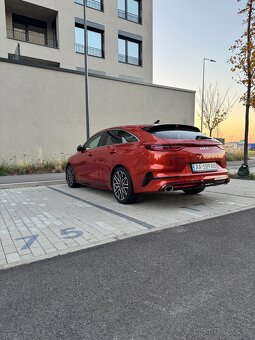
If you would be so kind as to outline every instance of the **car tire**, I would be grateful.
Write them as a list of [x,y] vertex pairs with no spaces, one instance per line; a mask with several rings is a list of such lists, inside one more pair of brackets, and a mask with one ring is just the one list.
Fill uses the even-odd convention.
[[73,168],[71,164],[68,164],[66,168],[66,179],[67,183],[70,188],[74,188],[79,186],[77,182],[76,183],[75,174]]
[[122,204],[129,204],[134,202],[136,198],[136,195],[134,194],[133,185],[131,177],[128,172],[124,167],[119,167],[117,168],[116,168],[112,176],[112,190],[117,201]]
[[205,190],[205,188],[194,188],[196,189],[191,189],[183,190],[186,195],[193,195],[198,194]]

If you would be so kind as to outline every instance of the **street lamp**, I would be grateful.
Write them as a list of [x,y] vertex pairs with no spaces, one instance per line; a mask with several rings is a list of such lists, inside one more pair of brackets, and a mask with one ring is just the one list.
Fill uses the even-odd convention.
[[87,54],[88,50],[88,40],[87,29],[86,10],[86,6],[87,0],[83,0],[84,16],[84,62],[85,82],[85,100],[86,120],[86,136],[88,140],[90,136],[90,126],[89,117],[90,119],[89,110],[89,98],[88,79],[88,58]]
[[211,59],[203,58],[203,74],[202,91],[202,104],[201,121],[201,133],[203,130],[203,124],[204,108],[204,91],[205,75],[205,62],[208,61],[212,62],[216,62],[215,60]]

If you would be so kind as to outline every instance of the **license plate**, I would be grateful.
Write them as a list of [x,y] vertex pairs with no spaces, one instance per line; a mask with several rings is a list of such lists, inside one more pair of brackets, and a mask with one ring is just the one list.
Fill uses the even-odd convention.
[[195,172],[213,172],[218,170],[217,163],[213,162],[214,163],[198,163],[190,165],[192,166],[192,171]]

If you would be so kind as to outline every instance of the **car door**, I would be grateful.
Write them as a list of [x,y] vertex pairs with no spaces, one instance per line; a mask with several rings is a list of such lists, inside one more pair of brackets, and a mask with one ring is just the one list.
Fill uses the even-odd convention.
[[109,130],[105,132],[104,140],[103,142],[105,146],[105,153],[106,159],[105,163],[104,180],[107,184],[108,187],[111,187],[111,172],[114,166],[116,165],[115,162],[116,157],[118,157],[118,151],[119,147],[122,143],[122,141],[118,134],[118,130]]
[[138,138],[133,135],[123,130],[119,130],[110,130],[106,131],[103,143],[105,144],[105,151],[106,159],[105,170],[106,168],[105,175],[105,180],[108,181],[108,186],[111,187],[111,173],[113,168],[117,165],[121,164],[127,168],[131,164],[136,161],[137,157],[134,158],[133,156],[136,155],[134,151],[137,147]]
[[97,134],[93,136],[84,144],[83,149],[78,156],[78,159],[75,166],[77,181],[81,183],[88,184],[92,184],[95,180],[95,174],[97,170],[95,163],[95,157],[97,154],[99,149],[100,149],[103,137],[103,132]]
[[90,181],[95,185],[102,187],[110,187],[110,178],[112,166],[112,154],[114,154],[118,151],[114,150],[114,151],[109,148],[113,145],[118,145],[122,143],[115,130],[109,130],[105,131],[99,146],[95,149],[91,150],[91,154],[92,152],[90,163],[93,170],[90,174]]

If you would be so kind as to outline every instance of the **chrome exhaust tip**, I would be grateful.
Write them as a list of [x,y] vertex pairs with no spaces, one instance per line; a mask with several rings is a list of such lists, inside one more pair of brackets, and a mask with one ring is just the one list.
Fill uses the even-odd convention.
[[173,189],[173,186],[168,186],[168,185],[164,187],[164,191],[166,192],[170,192],[173,191],[174,187]]

